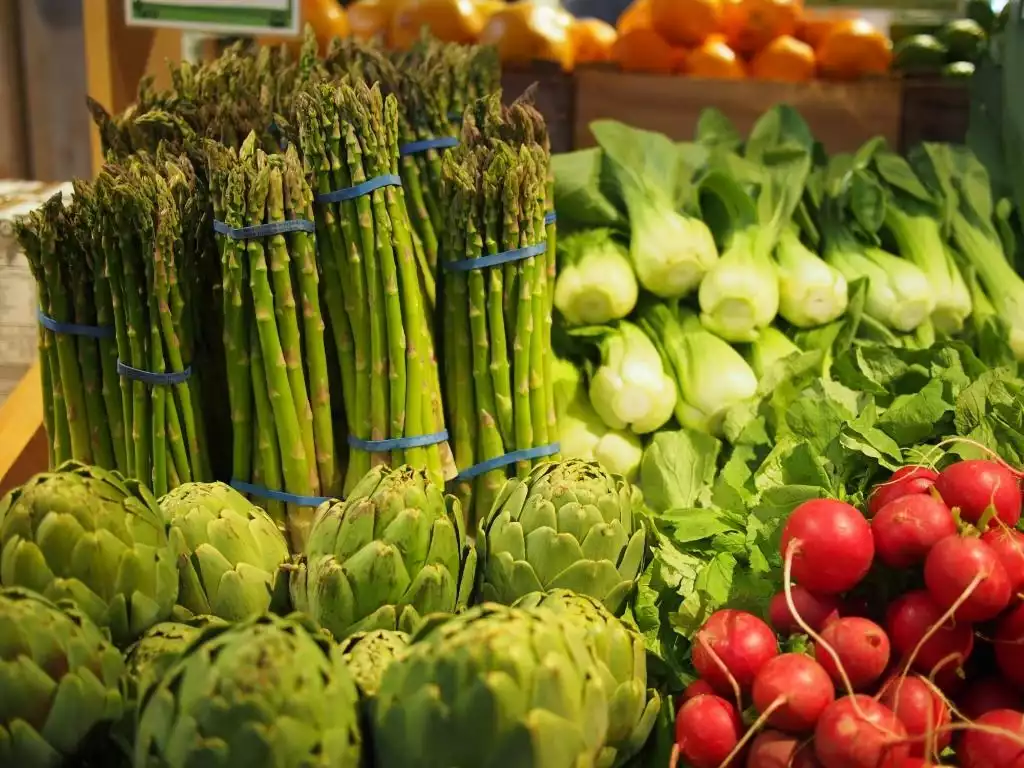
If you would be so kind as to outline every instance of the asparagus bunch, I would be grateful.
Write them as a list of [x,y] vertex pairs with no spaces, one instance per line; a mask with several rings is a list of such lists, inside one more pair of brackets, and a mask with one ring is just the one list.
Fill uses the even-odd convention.
[[[219,238],[224,326],[224,344],[233,438],[231,475],[235,480],[300,497],[336,496],[340,489],[323,318],[321,310],[315,236],[307,231],[293,231],[242,240],[224,234]],[[283,154],[268,155],[257,148],[257,134],[252,133],[237,153],[211,142],[208,149],[216,217],[232,229],[299,220],[313,221],[312,196],[294,145]],[[315,504],[310,501],[289,503],[266,497],[255,499],[288,529],[294,547],[302,549],[312,521]]]
[[92,186],[76,183],[73,207],[66,209],[59,193],[16,225],[16,232],[36,280],[40,310],[57,323],[79,325],[95,332],[57,332],[40,323],[39,330],[39,357],[41,369],[45,426],[49,440],[49,459],[51,468],[71,458],[124,472],[128,470],[121,392],[116,376],[117,348],[112,334],[113,320],[110,285],[103,268],[98,268],[92,248],[100,247]]
[[165,90],[155,90],[151,76],[142,79],[135,104],[113,117],[99,104],[90,98],[88,103],[108,155],[123,157],[140,150],[155,152],[162,141],[178,147],[190,135],[211,139],[237,149],[250,133],[256,131],[261,147],[274,152],[280,145],[282,125],[293,115],[293,98],[299,86],[323,77],[325,73],[318,57],[316,37],[308,30],[299,60],[292,62],[287,47],[254,49],[241,42],[231,46],[214,59],[197,64],[184,61],[171,64],[172,88]]
[[[444,421],[428,301],[415,256],[414,239],[402,186],[385,185],[365,194],[338,202],[316,202],[317,248],[324,283],[323,296],[341,372],[342,391],[350,436],[361,442],[415,437],[442,432]],[[306,171],[319,195],[346,189],[378,177],[399,174],[397,99],[357,79],[337,85],[318,84],[297,98],[299,135]],[[344,489],[348,491],[372,466],[387,463],[425,469],[435,481],[442,482],[453,468],[447,441],[386,451],[354,447],[350,453]]]
[[[456,463],[462,473],[455,489],[472,519],[486,514],[510,471],[523,478],[543,455],[525,459],[473,476],[476,465],[522,450],[549,446],[558,438],[552,377],[550,373],[553,276],[547,252],[479,269],[446,264],[443,301],[445,399],[449,412]],[[461,146],[444,157],[442,169],[448,218],[442,250],[444,262],[466,262],[545,243],[546,179],[550,157],[537,141],[517,142],[508,140],[524,130],[516,122],[532,116],[523,108],[502,111],[495,96],[466,113]]]
[[433,37],[425,30],[419,41],[408,52],[398,53],[396,59],[400,70],[431,72],[430,82],[438,96],[446,106],[451,128],[454,132],[460,131],[464,110],[479,99],[486,98],[500,89],[500,65],[497,49],[492,46],[473,45],[469,46],[443,42]]
[[437,60],[416,68],[401,68],[379,48],[359,41],[336,39],[328,52],[325,65],[329,72],[349,75],[365,80],[369,86],[378,82],[385,94],[394,94],[399,101],[399,167],[415,237],[414,244],[424,278],[424,285],[432,306],[435,302],[435,288],[439,233],[444,225],[441,207],[441,159],[447,148],[430,146],[429,142],[439,139],[454,139],[457,132],[451,130],[448,115],[448,100],[445,91],[437,85],[448,75]]

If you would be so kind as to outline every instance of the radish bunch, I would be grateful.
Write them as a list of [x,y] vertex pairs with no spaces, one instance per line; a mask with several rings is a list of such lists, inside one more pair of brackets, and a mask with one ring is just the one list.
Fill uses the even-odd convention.
[[[998,461],[966,460],[938,472],[918,466],[904,467],[874,489],[867,503],[869,519],[849,503],[825,499],[809,501],[795,508],[783,528],[781,540],[785,586],[767,608],[771,625],[745,611],[726,609],[713,613],[692,640],[692,663],[700,678],[685,691],[676,719],[677,758],[692,768],[925,768],[942,765],[941,754],[953,745],[959,768],[1024,768],[1024,601],[1024,536],[1015,529],[1021,514],[1020,474]],[[921,587],[890,597],[887,606],[858,605],[849,594],[873,571],[882,580],[895,569]],[[809,653],[781,653],[777,635],[807,634],[813,642]],[[989,675],[969,681],[965,665],[972,659],[972,669],[989,667]]]

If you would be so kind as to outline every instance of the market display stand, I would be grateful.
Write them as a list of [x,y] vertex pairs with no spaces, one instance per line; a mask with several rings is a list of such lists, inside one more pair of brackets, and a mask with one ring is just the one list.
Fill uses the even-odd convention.
[[21,484],[38,472],[46,470],[48,461],[47,437],[43,427],[40,370],[38,362],[33,364],[0,409],[0,495]]

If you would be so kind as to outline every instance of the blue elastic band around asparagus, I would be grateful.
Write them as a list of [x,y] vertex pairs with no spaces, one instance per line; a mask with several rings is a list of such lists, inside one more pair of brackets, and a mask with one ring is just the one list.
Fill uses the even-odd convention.
[[74,335],[98,339],[114,338],[116,329],[112,326],[98,326],[61,322],[56,320],[45,313],[41,309],[37,309],[37,315],[40,325],[56,334]]
[[544,221],[545,225],[550,225],[556,222],[557,218],[557,215],[555,211],[550,211],[545,214]]
[[348,443],[351,447],[371,453],[382,453],[394,450],[424,447],[437,444],[446,441],[448,437],[447,429],[438,432],[416,436],[392,438],[380,440],[363,440],[352,435],[348,436]]
[[173,385],[183,383],[189,379],[192,373],[191,366],[186,367],[184,371],[158,373],[135,368],[124,363],[119,359],[116,366],[118,376],[156,386],[165,385]]
[[219,220],[214,220],[213,224],[214,232],[234,240],[247,240],[263,238],[293,232],[306,232],[311,233],[315,232],[315,223],[305,219],[295,219],[277,222],[273,222],[257,225],[234,228]]
[[553,455],[561,450],[558,442],[547,445],[514,451],[479,463],[459,472],[456,479],[467,480],[520,461],[526,461]]
[[494,254],[452,262],[443,263],[443,270],[451,272],[463,272],[482,269],[510,262],[527,259],[545,253],[547,248],[546,242],[541,242],[534,245]]
[[354,199],[368,194],[383,187],[390,186],[401,186],[401,177],[392,173],[375,177],[354,186],[316,195],[315,202],[322,203],[339,202]]
[[454,147],[459,144],[459,140],[455,137],[438,137],[434,138],[414,141],[399,146],[399,152],[400,156],[407,156],[427,151],[431,149],[445,149]]
[[302,507],[319,507],[322,503],[333,500],[329,497],[307,496],[293,494],[238,480],[232,479],[229,484],[237,491],[261,498],[277,501]]

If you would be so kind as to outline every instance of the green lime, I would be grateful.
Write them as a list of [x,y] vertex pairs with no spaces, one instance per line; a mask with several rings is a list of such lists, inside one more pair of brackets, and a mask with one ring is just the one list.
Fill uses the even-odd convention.
[[901,40],[894,48],[893,68],[899,71],[908,72],[936,72],[945,65],[948,55],[948,50],[935,36],[927,34],[916,34]]
[[975,71],[975,63],[967,61],[957,61],[946,65],[941,72],[944,77],[959,78],[968,78],[974,75]]
[[948,23],[940,33],[940,38],[949,51],[950,61],[976,61],[987,45],[988,41],[987,35],[979,23],[972,19],[958,19]]

